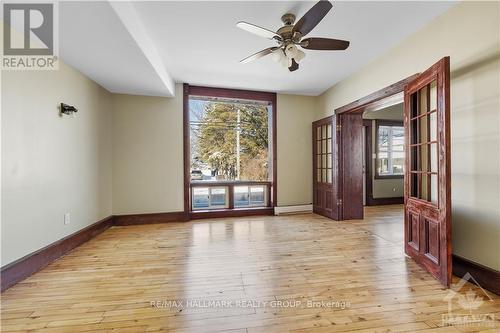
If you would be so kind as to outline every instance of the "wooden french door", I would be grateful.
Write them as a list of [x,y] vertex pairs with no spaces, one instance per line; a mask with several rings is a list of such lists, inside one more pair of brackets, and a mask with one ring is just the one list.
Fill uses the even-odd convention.
[[313,211],[318,214],[334,219],[338,219],[338,206],[336,188],[335,184],[337,179],[333,161],[334,157],[337,152],[336,143],[338,142],[337,137],[337,133],[335,125],[335,117],[331,116],[314,122],[312,126],[313,148]]
[[450,285],[452,268],[451,249],[451,210],[450,171],[450,78],[449,57],[445,57],[417,77],[406,86],[404,94],[404,112],[406,168],[405,173],[405,252],[439,280],[445,287]]

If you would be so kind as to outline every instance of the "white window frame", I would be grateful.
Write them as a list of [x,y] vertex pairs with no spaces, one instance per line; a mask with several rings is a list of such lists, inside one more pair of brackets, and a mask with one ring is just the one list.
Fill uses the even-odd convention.
[[[376,124],[376,141],[375,172],[376,178],[404,178],[404,170],[400,173],[393,173],[393,132],[394,128],[401,128],[404,132],[404,126],[401,124],[387,124],[382,122]],[[381,128],[388,129],[387,155],[388,167],[388,173],[381,174],[379,171],[379,159],[380,152],[379,150],[380,146],[379,137],[379,132]]]
[[[199,210],[204,210],[223,209],[227,209],[229,206],[229,187],[225,186],[196,186],[195,188],[194,186],[191,195],[191,201],[192,205],[191,209],[194,211]],[[208,188],[208,207],[194,207],[195,202],[194,197],[194,193],[196,188]],[[212,205],[211,201],[212,191],[212,190],[216,189],[224,189],[225,191],[225,205]]]
[[[235,185],[233,189],[235,193],[236,186],[237,187],[247,187],[247,192],[249,205],[240,206],[236,206],[236,204],[235,203],[235,208],[256,207],[267,207],[268,205],[268,199],[267,186],[265,185],[259,185],[255,184],[257,185]],[[263,188],[264,202],[263,204],[255,203],[251,203],[250,197],[251,195],[251,188],[253,188],[254,187],[261,187]],[[233,197],[236,195],[233,193]]]

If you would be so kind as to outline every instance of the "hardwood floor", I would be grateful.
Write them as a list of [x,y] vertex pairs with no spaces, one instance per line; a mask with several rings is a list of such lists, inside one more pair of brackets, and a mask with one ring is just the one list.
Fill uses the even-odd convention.
[[[447,290],[411,260],[403,256],[402,235],[402,206],[367,207],[365,220],[340,222],[309,214],[290,216],[237,218],[136,226],[113,227],[36,274],[1,294],[2,332],[158,332],[216,332],[239,333],[270,332],[305,332],[309,333],[332,332],[454,332],[499,331],[500,297],[490,294],[492,300],[487,299],[479,288],[468,283],[455,295]],[[447,295],[452,295],[451,306],[454,318],[475,318],[480,322],[466,326],[445,326],[441,318],[448,313]],[[174,307],[173,300],[183,302],[183,307]],[[475,299],[469,289],[478,294]]]

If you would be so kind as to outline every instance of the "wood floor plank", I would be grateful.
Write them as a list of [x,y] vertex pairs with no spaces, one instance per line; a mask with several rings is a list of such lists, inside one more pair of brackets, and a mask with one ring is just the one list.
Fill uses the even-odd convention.
[[[221,219],[111,228],[1,295],[1,332],[169,332],[224,333],[289,332],[299,333],[344,332],[434,332],[493,332],[499,330],[500,297],[490,294],[489,300],[478,287],[467,283],[448,304],[445,298],[450,293],[412,260],[404,256],[402,205],[367,207],[364,220],[337,222],[312,214]],[[443,320],[451,308],[454,315],[491,315],[490,326],[447,325]],[[465,311],[462,306],[471,300],[471,292],[482,300]]]

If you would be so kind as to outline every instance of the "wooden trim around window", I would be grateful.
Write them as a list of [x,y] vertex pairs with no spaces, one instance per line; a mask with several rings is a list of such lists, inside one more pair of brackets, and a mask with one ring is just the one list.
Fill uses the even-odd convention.
[[402,120],[392,120],[378,119],[374,119],[376,123],[376,127],[383,126],[397,126],[404,127],[404,121]]
[[228,99],[235,101],[241,100],[245,100],[264,101],[272,103],[274,98],[276,98],[276,94],[271,92],[254,91],[233,89],[220,88],[197,86],[184,84],[188,86],[188,92],[190,96],[213,97],[215,98]]
[[183,194],[183,202],[185,219],[188,220],[189,218],[190,204],[190,147],[189,124],[189,94],[190,86],[184,82],[183,87],[183,172],[183,185],[184,189]]
[[[376,153],[375,164],[376,164],[378,160],[378,130],[380,126],[399,126],[403,128],[404,128],[404,123],[403,121],[395,120],[387,120],[375,119],[375,155]],[[404,179],[404,174],[398,175],[379,175],[378,172],[377,165],[375,165],[374,174],[373,178],[378,179]]]
[[273,167],[272,172],[273,176],[271,189],[272,193],[272,198],[271,207],[276,207],[277,205],[277,146],[277,94],[272,92],[272,98],[271,102],[272,110],[272,145],[273,163]]
[[379,175],[376,173],[375,172],[374,179],[404,179],[404,175]]
[[365,183],[365,202],[366,206],[374,205],[372,201],[373,201],[373,185],[372,172],[373,164],[372,141],[372,133],[373,129],[372,120],[363,120],[363,125],[366,129],[365,134],[365,178],[366,176]]
[[224,209],[202,210],[191,211],[189,214],[190,216],[190,220],[200,219],[217,218],[238,217],[251,216],[274,215],[274,207],[255,207],[251,208],[244,208]]
[[[195,86],[185,83],[183,91],[183,137],[184,159],[184,213],[187,219],[210,217],[223,217],[236,216],[255,215],[258,210],[254,208],[246,209],[230,209],[216,210],[217,214],[209,212],[192,211],[190,202],[191,200],[190,190],[191,186],[190,175],[190,144],[189,121],[189,96],[212,97],[212,98],[229,99],[237,102],[246,100],[263,101],[267,102],[271,105],[272,111],[272,132],[270,150],[272,157],[272,179],[270,183],[269,207],[261,207],[262,212],[268,215],[277,204],[277,93],[209,87]],[[230,212],[238,210],[236,214]],[[207,182],[206,186],[212,184]],[[245,181],[240,183],[244,185]],[[229,206],[233,206],[231,202]]]

